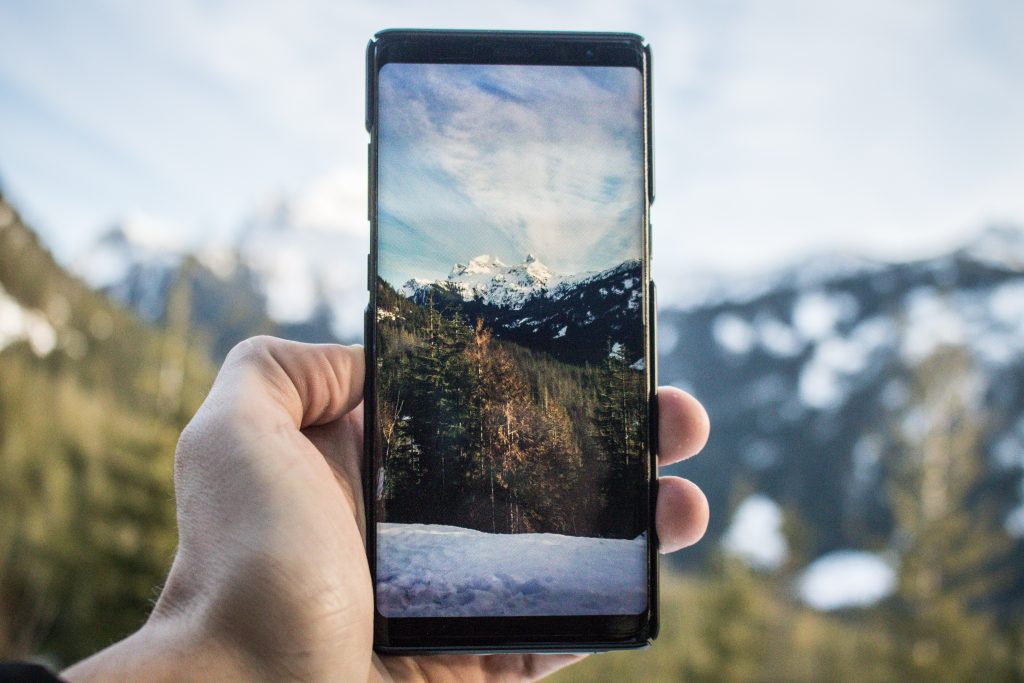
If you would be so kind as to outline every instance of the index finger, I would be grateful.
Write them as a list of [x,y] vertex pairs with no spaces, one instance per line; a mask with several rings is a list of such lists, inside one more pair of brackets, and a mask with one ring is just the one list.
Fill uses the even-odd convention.
[[710,431],[710,421],[706,410],[693,396],[675,387],[665,386],[658,389],[658,418],[659,426],[658,443],[659,447],[658,458],[659,466],[666,466],[693,456],[701,451],[707,442]]
[[[266,336],[258,336],[246,340],[235,346],[228,355],[211,390],[208,400],[213,404],[225,403],[246,406],[252,411],[273,416],[270,420],[275,423],[280,420],[298,429],[330,422],[353,410],[363,398],[364,361],[362,348],[328,344],[307,344]],[[253,416],[256,425],[266,426],[266,421]]]

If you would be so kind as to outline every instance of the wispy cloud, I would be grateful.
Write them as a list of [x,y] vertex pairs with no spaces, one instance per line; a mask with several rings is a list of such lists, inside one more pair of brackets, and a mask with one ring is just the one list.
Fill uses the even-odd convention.
[[405,251],[416,254],[417,267],[430,269],[403,275],[443,276],[453,264],[487,252],[513,262],[532,252],[556,271],[569,273],[606,267],[640,255],[643,202],[642,74],[630,67],[552,67],[389,64],[381,73],[380,207],[386,218],[393,219],[397,241],[391,242],[388,220],[381,225],[382,245],[397,267],[406,263]]
[[[337,167],[356,179],[364,175],[366,132],[362,129],[363,50],[374,31],[391,26],[631,30],[647,36],[654,48],[654,103],[657,200],[654,206],[655,273],[665,301],[670,278],[693,269],[733,272],[765,268],[822,247],[865,250],[884,256],[905,256],[949,246],[988,220],[1024,221],[1024,4],[1015,0],[849,1],[744,0],[722,3],[592,0],[484,3],[473,0],[442,2],[247,2],[61,3],[0,3],[0,166],[3,182],[64,255],[129,209],[164,216],[191,228],[194,239],[234,226],[267,192],[294,192]],[[363,197],[348,213],[361,217]],[[362,219],[347,230],[366,232]]]

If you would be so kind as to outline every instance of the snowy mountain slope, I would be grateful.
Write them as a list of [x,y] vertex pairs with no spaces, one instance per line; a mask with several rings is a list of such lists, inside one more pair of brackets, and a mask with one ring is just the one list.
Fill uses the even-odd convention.
[[546,291],[561,280],[531,254],[522,263],[508,266],[495,256],[481,255],[471,259],[467,265],[455,264],[446,280],[437,282],[421,279],[409,279],[401,289],[407,297],[415,298],[418,293],[435,285],[444,286],[458,293],[467,301],[477,300],[485,304],[518,309],[527,300]]
[[[876,264],[811,279],[780,276],[768,287],[661,312],[659,323],[661,381],[689,389],[705,403],[715,428],[705,455],[673,469],[702,483],[714,509],[727,511],[738,481],[792,511],[813,530],[802,550],[811,558],[847,548],[876,548],[888,543],[892,522],[887,500],[888,456],[900,435],[918,433],[929,424],[914,405],[913,376],[920,363],[943,347],[961,348],[970,360],[971,408],[984,417],[982,442],[988,458],[982,505],[991,505],[1007,532],[1024,539],[1024,276],[1024,240],[1020,231],[1001,229],[984,233],[976,242],[950,254],[908,263]],[[710,526],[713,539],[723,533],[729,518],[723,514]],[[695,550],[697,557],[713,546],[708,544]]]
[[[892,520],[886,503],[887,453],[892,449],[893,426],[902,422],[911,400],[909,379],[919,361],[942,345],[967,349],[973,361],[985,423],[983,441],[990,469],[985,495],[1009,533],[1024,538],[1024,232],[1003,225],[988,230],[957,250],[913,262],[885,263],[842,255],[815,259],[755,278],[707,278],[687,288],[688,298],[662,299],[659,323],[659,373],[662,383],[679,385],[698,395],[708,408],[715,429],[705,455],[673,468],[704,486],[712,505],[711,543],[699,544],[681,560],[698,563],[728,526],[730,505],[749,493],[760,493],[798,515],[810,531],[804,552],[809,559],[845,549],[877,549],[887,543]],[[558,354],[567,349],[590,349],[588,357],[567,360],[598,360],[629,318],[628,264],[559,288],[556,274],[491,261],[465,265],[454,292],[436,282],[418,282],[416,292],[434,291],[438,305],[450,304],[468,318],[482,312],[495,321],[497,335]],[[254,332],[270,332],[307,340],[339,339],[333,310],[325,300],[327,288],[313,287],[317,301],[308,319],[285,324],[270,318],[266,292],[293,290],[270,276],[276,244],[287,245],[296,226],[287,212],[268,212],[258,243],[266,267],[249,267],[241,257],[243,237],[225,253],[187,259],[127,229],[128,241],[146,241],[152,260],[138,254],[125,257],[126,268],[106,271],[130,274],[103,286],[141,313],[165,308],[169,287],[159,286],[164,259],[176,268],[192,262],[196,323],[216,340],[214,355],[220,358],[235,340]],[[365,294],[365,252],[350,247],[337,268],[351,268],[350,311],[358,317]],[[491,288],[500,269],[516,270],[517,296],[503,299],[519,308],[492,305]],[[302,248],[314,250],[318,241],[309,238]],[[1024,571],[1016,592],[1024,597]],[[155,264],[155,275],[147,275],[146,263]],[[329,263],[330,259],[309,258],[310,263]],[[556,291],[574,305],[553,298]]]
[[360,340],[362,332],[362,310],[366,302],[366,259],[367,243],[365,218],[339,215],[331,198],[341,188],[361,186],[347,178],[337,178],[322,189],[290,199],[276,199],[255,210],[230,238],[191,246],[181,236],[185,231],[169,222],[142,216],[131,216],[115,224],[70,264],[73,270],[93,287],[106,293],[150,322],[165,321],[173,286],[183,284],[189,293],[190,317],[196,327],[213,340],[216,356],[223,356],[233,344],[252,334],[269,333],[312,342]]
[[642,263],[638,260],[629,260],[603,271],[566,275],[555,274],[530,254],[522,263],[509,266],[490,256],[478,256],[466,266],[457,263],[445,281],[409,280],[402,288],[402,294],[420,305],[428,304],[473,319],[482,315],[496,335],[530,348],[545,351],[570,362],[600,362],[616,344],[625,349],[631,364],[642,360]]
[[377,601],[382,613],[391,617],[437,616],[521,616],[607,614],[637,614],[646,607],[646,538],[642,535],[633,540],[578,537],[541,533],[519,534],[492,534],[458,527],[437,525],[380,523],[378,527]]
[[[569,292],[588,280],[601,277],[614,270],[620,269],[621,265],[607,271],[581,273],[570,275],[555,274],[532,254],[528,254],[522,263],[509,266],[491,255],[481,255],[471,259],[467,265],[455,264],[446,279],[433,281],[419,278],[410,279],[402,286],[402,294],[421,302],[433,286],[457,293],[466,301],[475,301],[482,304],[519,310],[534,297],[547,296],[554,299],[564,298]],[[630,265],[639,265],[639,261],[628,261]]]
[[104,291],[133,310],[149,323],[160,319],[163,314],[167,290],[187,251],[185,243],[178,238],[182,229],[172,223],[144,215],[131,215],[112,226],[92,245],[72,263],[72,269],[94,288]]

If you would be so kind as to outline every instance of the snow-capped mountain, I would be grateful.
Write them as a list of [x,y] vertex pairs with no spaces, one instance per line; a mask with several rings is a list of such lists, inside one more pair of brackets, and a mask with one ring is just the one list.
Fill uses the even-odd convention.
[[164,321],[173,287],[185,284],[192,322],[212,340],[216,355],[223,355],[237,340],[256,333],[276,334],[311,342],[360,340],[362,332],[362,311],[366,302],[366,265],[367,241],[365,216],[351,216],[333,207],[352,205],[351,188],[363,183],[343,175],[332,176],[295,198],[279,198],[266,202],[237,227],[233,236],[197,245],[189,244],[182,226],[144,216],[131,216],[112,225],[97,241],[72,261],[71,269],[90,284],[152,322]]
[[[600,279],[623,270],[623,264],[630,270],[640,266],[639,260],[631,260],[604,271],[590,271],[569,275],[556,274],[532,254],[528,254],[521,264],[507,265],[497,258],[489,255],[481,255],[471,259],[467,265],[455,264],[445,280],[411,279],[402,286],[402,292],[406,297],[419,300],[434,287],[458,293],[465,302],[475,301],[482,304],[518,310],[536,296],[546,296],[554,300],[570,298],[572,290],[589,281]],[[631,308],[639,306],[642,291],[639,280],[630,275],[616,289],[620,294],[628,289],[631,296]]]
[[498,336],[572,362],[597,362],[606,356],[610,349],[622,350],[632,363],[642,362],[642,263],[638,260],[628,260],[606,270],[573,274],[556,274],[530,253],[520,264],[508,265],[490,255],[477,256],[466,265],[456,264],[445,280],[411,279],[402,286],[401,293],[417,304],[434,306],[472,319],[482,315]]
[[[547,290],[556,278],[550,270],[530,253],[523,263],[509,266],[496,257],[488,255],[481,255],[471,259],[467,265],[456,264],[443,284],[460,293],[466,301],[477,300],[486,304],[514,308],[519,308],[528,299]],[[423,279],[410,279],[402,288],[403,294],[410,298],[436,282]]]
[[131,215],[112,226],[88,249],[75,260],[71,268],[93,287],[106,291],[117,300],[127,305],[145,319],[152,322],[163,316],[167,290],[174,272],[179,268],[188,248],[179,237],[183,228],[170,222],[144,215]]
[[468,264],[455,264],[445,280],[433,280],[418,278],[409,279],[402,287],[402,293],[409,298],[419,298],[434,285],[459,293],[465,301],[477,301],[483,304],[515,309],[520,309],[529,300],[538,295],[556,296],[595,274],[591,272],[567,276],[555,274],[532,254],[528,254],[522,263],[510,265],[491,255],[480,255],[470,260]]
[[[892,522],[887,494],[895,445],[938,426],[918,403],[923,362],[946,349],[963,355],[967,368],[958,382],[964,406],[983,429],[980,443],[985,456],[985,487],[977,505],[996,511],[996,523],[1014,538],[1024,538],[1024,232],[1009,228],[987,230],[973,242],[948,254],[909,263],[864,262],[829,273],[785,270],[775,276],[720,289],[706,301],[690,301],[685,308],[663,309],[659,317],[659,374],[662,382],[684,387],[702,399],[713,421],[713,435],[704,456],[674,467],[676,471],[701,483],[714,510],[728,510],[736,495],[735,482],[789,510],[814,529],[800,550],[811,558],[850,548],[887,549]],[[712,538],[724,532],[730,520],[726,514],[711,526]],[[1024,596],[1024,573],[1014,591]],[[694,552],[700,556],[711,544]]]
[[[913,383],[924,359],[942,348],[957,348],[970,360],[964,399],[980,417],[987,474],[977,505],[995,510],[997,521],[1017,542],[1017,567],[1024,562],[1024,231],[1006,226],[989,229],[961,248],[912,262],[888,263],[844,256],[812,260],[754,278],[708,278],[672,300],[662,296],[659,320],[659,375],[662,382],[689,389],[705,403],[715,428],[704,455],[671,468],[702,484],[713,511],[709,540],[680,557],[682,562],[698,563],[730,526],[730,508],[745,497],[764,496],[806,526],[799,551],[808,561],[850,548],[887,551],[893,522],[886,495],[892,473],[888,460],[898,440],[928,428],[928,416],[915,409]],[[213,342],[212,354],[220,358],[235,341],[255,332],[270,332],[308,340],[341,340],[325,298],[318,298],[310,317],[301,322],[276,322],[269,313],[268,292],[303,289],[283,286],[283,273],[328,269],[334,255],[346,271],[350,311],[359,316],[365,294],[365,248],[352,246],[339,253],[287,257],[300,265],[276,265],[274,251],[296,243],[315,250],[317,239],[293,240],[294,212],[269,211],[261,224],[218,255],[188,253],[133,225],[114,230],[97,245],[96,260],[77,269],[146,317],[164,319],[170,284],[186,272],[192,285],[193,317]],[[486,312],[501,336],[556,353],[568,348],[588,348],[601,357],[609,339],[615,343],[640,278],[634,262],[591,275],[562,278],[534,260],[510,265],[493,258],[473,259],[438,281],[413,281],[403,292],[414,299],[433,293],[438,306],[450,304],[467,316]],[[1024,571],[1019,571],[1007,595],[1024,603]],[[327,289],[314,284],[315,297],[328,297]]]

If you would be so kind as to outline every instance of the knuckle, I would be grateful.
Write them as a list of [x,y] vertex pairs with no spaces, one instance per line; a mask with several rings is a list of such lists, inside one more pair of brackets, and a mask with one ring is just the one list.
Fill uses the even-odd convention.
[[276,338],[268,335],[257,335],[246,339],[236,344],[228,353],[227,359],[237,362],[249,362],[258,361],[262,358],[266,358],[277,343],[281,341]]
[[289,342],[269,335],[257,335],[244,340],[232,348],[225,360],[225,366],[231,364],[247,368],[265,378],[276,380],[283,369],[280,358],[286,354],[284,352]]

